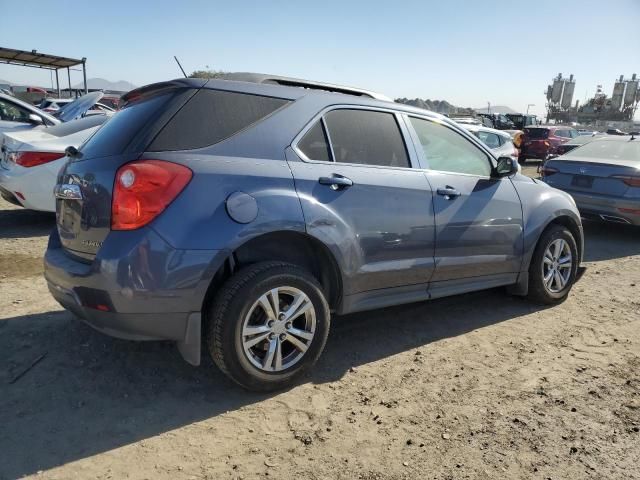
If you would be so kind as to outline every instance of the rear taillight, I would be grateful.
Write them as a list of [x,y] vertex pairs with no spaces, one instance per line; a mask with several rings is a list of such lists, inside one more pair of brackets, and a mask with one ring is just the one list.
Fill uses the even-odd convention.
[[15,158],[15,163],[18,165],[29,168],[47,163],[64,157],[66,155],[64,153],[56,152],[18,152]]
[[543,177],[550,176],[554,174],[558,173],[558,169],[551,167],[547,166],[543,166],[541,169],[541,173]]
[[640,209],[628,208],[622,208],[618,208],[618,210],[623,213],[631,214],[636,215],[640,215]]
[[640,187],[640,176],[622,175],[615,175],[610,178],[615,178],[623,181],[626,185],[634,187]]
[[187,185],[192,176],[192,171],[185,166],[161,160],[142,160],[126,164],[117,170],[113,194],[111,226],[112,230],[131,230],[139,228],[147,224],[165,209]]

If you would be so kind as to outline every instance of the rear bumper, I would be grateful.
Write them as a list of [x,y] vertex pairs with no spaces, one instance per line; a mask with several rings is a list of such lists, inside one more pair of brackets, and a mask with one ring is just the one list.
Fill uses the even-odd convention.
[[23,206],[12,192],[4,188],[0,185],[0,197],[1,197],[6,201],[17,206]]
[[629,210],[640,211],[640,200],[620,199],[599,195],[592,195],[568,190],[564,190],[573,197],[582,216],[588,219],[602,220],[617,223],[636,225],[640,225],[640,214],[631,213]]
[[111,232],[93,262],[85,263],[70,257],[61,246],[57,230],[52,231],[44,261],[45,275],[51,295],[65,308],[96,329],[108,335],[129,340],[169,340],[176,341],[185,359],[193,364],[199,364],[200,340],[201,306],[212,276],[227,256],[221,250],[178,250],[171,247],[151,229],[144,228],[133,232]]
[[[56,173],[52,171],[52,167],[48,165],[44,165],[32,168],[26,168],[17,166],[10,170],[0,168],[0,188],[8,195],[2,194],[3,198],[8,200],[12,197],[18,202],[17,204],[27,209],[51,212],[55,212],[55,200],[53,194],[53,186],[55,183]],[[14,192],[21,192],[22,198],[18,195]],[[54,164],[59,165],[59,162],[53,162]]]
[[546,160],[549,155],[549,153],[545,151],[546,152],[531,152],[524,150],[526,151],[521,151],[519,159],[533,159]]

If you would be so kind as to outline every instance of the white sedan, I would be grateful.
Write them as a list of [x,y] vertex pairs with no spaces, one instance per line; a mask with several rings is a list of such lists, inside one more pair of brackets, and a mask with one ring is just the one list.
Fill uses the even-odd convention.
[[34,129],[2,134],[0,160],[0,194],[5,200],[28,209],[55,212],[55,200],[53,192],[59,170],[66,163],[65,149],[70,146],[78,147],[95,132],[110,117],[103,115],[95,115],[72,121],[44,129]]
[[518,161],[519,152],[514,143],[514,139],[509,132],[472,124],[460,123],[460,126],[468,131],[478,138],[489,148],[490,148],[497,158],[502,157],[510,157],[515,160]]

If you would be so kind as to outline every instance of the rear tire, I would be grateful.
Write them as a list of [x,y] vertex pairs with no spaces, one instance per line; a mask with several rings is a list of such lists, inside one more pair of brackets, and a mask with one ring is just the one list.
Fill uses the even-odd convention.
[[295,265],[279,262],[262,262],[241,269],[226,282],[217,294],[210,312],[210,320],[206,334],[207,344],[213,361],[226,375],[246,389],[257,391],[271,391],[287,387],[314,365],[324,349],[330,326],[330,312],[320,284],[310,273]]
[[578,267],[578,252],[575,239],[571,233],[566,227],[559,225],[551,225],[543,233],[539,240],[530,263],[529,274],[529,288],[528,297],[533,301],[544,304],[554,304],[563,301],[569,293],[575,280]]

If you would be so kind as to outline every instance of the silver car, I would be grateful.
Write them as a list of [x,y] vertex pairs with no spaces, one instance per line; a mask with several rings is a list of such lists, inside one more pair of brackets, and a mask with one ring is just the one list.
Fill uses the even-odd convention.
[[0,92],[0,132],[14,130],[18,130],[29,129],[39,125],[52,126],[59,124],[61,121],[37,107],[12,96]]
[[[11,96],[0,94],[0,133],[12,131],[26,130],[36,127],[50,127],[79,118],[88,114],[97,113],[92,111],[97,102],[101,99],[104,94],[102,92],[96,91],[87,94],[63,106],[53,115],[50,114],[36,107]],[[111,113],[101,109],[98,113]]]
[[604,136],[594,138],[588,143],[572,150],[566,154],[546,162],[541,171],[544,181],[551,186],[563,190],[572,195],[583,217],[627,224],[640,225],[640,138],[632,136]]
[[517,161],[518,159],[519,153],[513,142],[513,139],[510,133],[503,131],[478,125],[464,123],[460,123],[460,126],[474,135],[483,143],[490,148],[497,158],[502,157],[510,157]]

